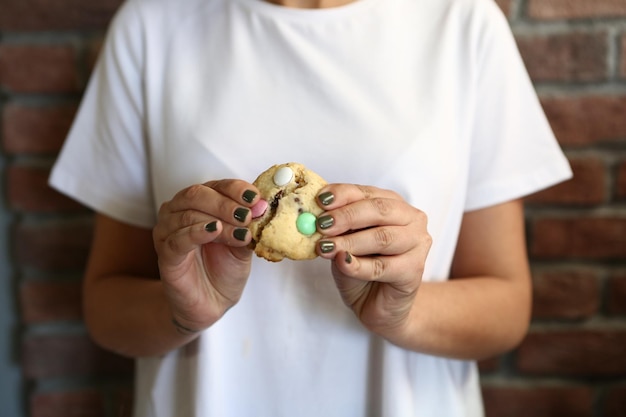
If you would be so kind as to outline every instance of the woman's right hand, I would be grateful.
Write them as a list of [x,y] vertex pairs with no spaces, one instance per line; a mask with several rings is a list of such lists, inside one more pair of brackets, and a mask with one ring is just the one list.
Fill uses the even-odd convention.
[[173,322],[181,333],[193,333],[209,327],[239,300],[250,271],[252,252],[248,247],[251,237],[247,227],[251,219],[251,207],[260,200],[258,189],[251,184],[241,180],[226,179],[188,187],[177,193],[173,199],[162,204],[159,211],[157,224],[153,230],[153,239],[158,258],[160,276],[171,310]]

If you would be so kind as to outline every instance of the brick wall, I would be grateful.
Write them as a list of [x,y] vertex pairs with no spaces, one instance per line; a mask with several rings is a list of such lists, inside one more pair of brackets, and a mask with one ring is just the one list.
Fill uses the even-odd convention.
[[498,2],[508,14],[524,59],[554,130],[572,165],[575,175],[573,180],[533,196],[527,199],[527,226],[534,281],[534,299],[533,322],[530,333],[518,349],[511,353],[482,363],[484,393],[489,417],[591,416],[626,417],[626,0],[503,0]]
[[21,330],[10,335],[10,343],[17,344],[24,382],[21,403],[24,417],[130,417],[132,362],[100,350],[88,338],[81,322],[80,279],[90,239],[91,213],[45,186],[49,170],[69,128],[90,72],[106,26],[121,0],[80,1],[74,0],[0,0],[0,119],[2,155],[5,169],[2,175],[5,186],[6,211],[12,220],[9,255],[14,276],[0,279],[14,279]]
[[[488,417],[601,416],[626,416],[626,0],[497,0],[511,22],[522,53],[552,125],[574,168],[575,179],[528,198],[527,221],[530,254],[534,273],[534,316],[530,334],[516,351],[480,363]],[[39,417],[119,417],[128,416],[131,399],[132,363],[96,348],[89,340],[81,323],[80,280],[90,237],[91,213],[46,187],[48,171],[71,123],[107,24],[121,0],[82,1],[0,0],[0,112],[2,180],[5,184],[1,216],[11,220],[10,250],[1,257],[9,260],[13,274],[0,279],[13,281],[21,326],[18,332],[0,336],[1,343],[17,344],[24,380],[23,391],[24,415]]]

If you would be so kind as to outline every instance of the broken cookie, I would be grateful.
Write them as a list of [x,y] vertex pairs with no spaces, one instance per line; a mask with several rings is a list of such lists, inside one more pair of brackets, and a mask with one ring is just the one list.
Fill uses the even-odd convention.
[[316,217],[324,211],[316,203],[316,197],[320,190],[326,185],[326,181],[313,171],[307,169],[304,165],[292,162],[273,166],[261,174],[254,182],[261,194],[261,202],[252,208],[253,219],[249,227],[253,238],[251,245],[257,255],[273,262],[280,261],[285,258],[296,260],[312,259],[317,256],[315,249],[316,244],[321,236],[316,229]]

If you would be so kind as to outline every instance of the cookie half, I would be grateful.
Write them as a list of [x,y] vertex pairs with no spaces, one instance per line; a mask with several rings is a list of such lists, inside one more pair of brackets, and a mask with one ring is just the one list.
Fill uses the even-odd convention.
[[315,249],[316,244],[321,236],[316,230],[315,220],[323,211],[316,202],[316,197],[320,190],[327,184],[325,180],[301,164],[292,162],[273,166],[258,176],[254,183],[261,193],[261,199],[267,203],[259,203],[253,210],[253,219],[249,227],[253,239],[251,245],[257,255],[273,262],[280,261],[285,258],[296,260],[314,259],[317,255]]

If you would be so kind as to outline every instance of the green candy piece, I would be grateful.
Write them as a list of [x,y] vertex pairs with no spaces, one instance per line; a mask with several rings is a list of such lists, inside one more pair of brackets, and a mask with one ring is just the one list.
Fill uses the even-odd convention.
[[308,212],[304,212],[299,215],[296,222],[296,225],[299,232],[304,235],[309,236],[316,232],[316,218],[313,214]]

